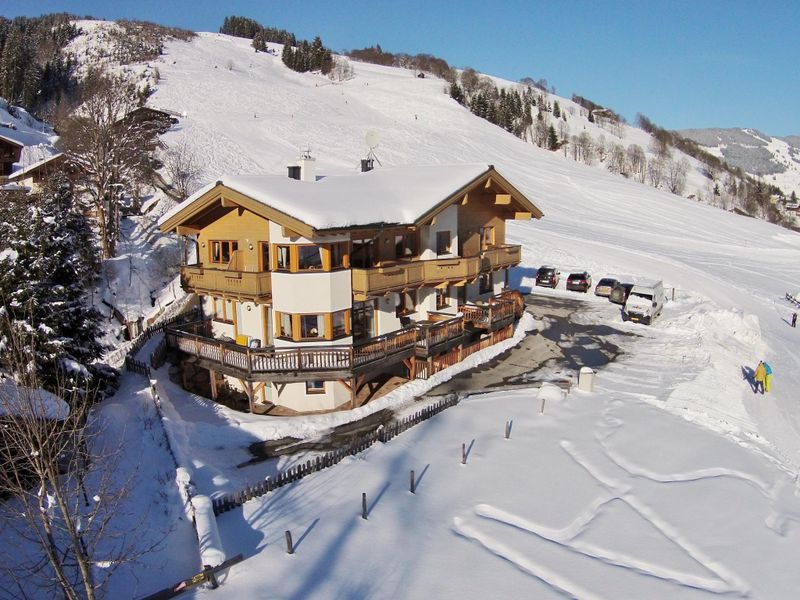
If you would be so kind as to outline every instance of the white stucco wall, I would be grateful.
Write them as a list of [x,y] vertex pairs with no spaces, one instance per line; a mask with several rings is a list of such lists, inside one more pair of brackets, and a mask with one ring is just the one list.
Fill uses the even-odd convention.
[[293,273],[272,272],[271,276],[273,300],[273,310],[282,312],[297,313],[319,313],[332,312],[351,308],[352,300],[351,274],[349,270],[329,272]]
[[350,402],[350,393],[343,384],[336,381],[325,381],[325,393],[306,394],[305,382],[293,383],[279,386],[270,383],[273,389],[269,392],[272,396],[272,402],[302,412],[322,410],[329,410]]

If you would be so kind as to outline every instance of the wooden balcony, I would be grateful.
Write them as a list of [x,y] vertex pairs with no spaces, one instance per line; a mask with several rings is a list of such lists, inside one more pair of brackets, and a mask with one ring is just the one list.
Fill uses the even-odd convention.
[[426,260],[409,260],[393,261],[377,267],[362,269],[352,269],[352,289],[355,300],[361,301],[391,292],[398,292],[421,287],[433,287],[444,284],[462,285],[475,279],[482,273],[517,265],[521,259],[521,245],[505,245],[488,249],[478,256],[466,257],[441,258]]
[[201,264],[181,267],[181,283],[183,288],[189,292],[210,295],[230,295],[263,303],[271,300],[271,272],[250,272],[225,268],[210,268]]
[[209,337],[207,324],[203,322],[166,330],[166,337],[168,346],[195,357],[202,367],[246,380],[284,382],[340,378],[345,379],[367,370],[381,367],[412,356],[416,348],[417,331],[414,327],[400,330],[370,339],[353,346],[305,346],[293,348],[250,348]]
[[464,319],[462,315],[444,320],[437,320],[421,321],[416,323],[417,331],[416,355],[423,357],[446,351],[462,342],[464,334]]
[[460,312],[464,315],[465,322],[470,323],[474,328],[490,331],[494,331],[502,328],[514,321],[516,314],[516,305],[514,301],[510,299],[503,299],[498,297],[485,304],[467,305],[463,305],[459,307]]

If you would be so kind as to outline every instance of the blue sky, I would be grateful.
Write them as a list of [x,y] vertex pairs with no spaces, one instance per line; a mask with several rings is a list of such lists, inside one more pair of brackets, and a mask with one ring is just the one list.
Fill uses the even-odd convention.
[[319,35],[329,48],[340,50],[380,44],[385,51],[435,54],[457,67],[465,67],[513,80],[528,76],[546,79],[562,97],[577,93],[618,111],[632,122],[639,111],[661,126],[673,129],[716,127],[754,127],[772,135],[800,135],[800,78],[797,58],[800,47],[800,1],[684,0],[597,1],[481,0],[330,1],[318,0],[267,1],[220,0],[0,0],[0,14],[7,17],[62,11],[102,18],[135,18],[202,31],[217,31],[226,15],[237,14],[252,17],[263,24],[290,30],[303,39]]

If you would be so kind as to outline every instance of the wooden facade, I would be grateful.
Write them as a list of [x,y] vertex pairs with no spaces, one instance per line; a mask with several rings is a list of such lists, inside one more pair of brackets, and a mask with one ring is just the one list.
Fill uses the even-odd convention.
[[219,393],[220,377],[247,395],[250,411],[263,412],[270,406],[283,406],[299,413],[354,407],[359,390],[371,380],[389,372],[413,379],[464,358],[462,348],[482,347],[509,336],[514,321],[524,308],[520,294],[503,291],[508,269],[521,261],[521,246],[505,244],[505,220],[540,218],[542,213],[491,166],[482,175],[467,182],[434,205],[413,222],[319,229],[221,182],[188,202],[161,223],[161,231],[173,231],[185,238],[188,259],[181,272],[183,288],[202,296],[206,320],[192,327],[171,329],[166,336],[170,346],[195,366],[210,372],[212,397]]

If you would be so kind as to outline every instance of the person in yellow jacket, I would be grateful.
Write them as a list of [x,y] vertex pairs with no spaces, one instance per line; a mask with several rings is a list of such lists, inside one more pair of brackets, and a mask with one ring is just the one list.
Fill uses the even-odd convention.
[[760,390],[763,395],[765,388],[766,374],[766,370],[763,361],[759,361],[757,368],[755,369],[754,378],[756,382],[756,387],[755,391],[756,393]]

